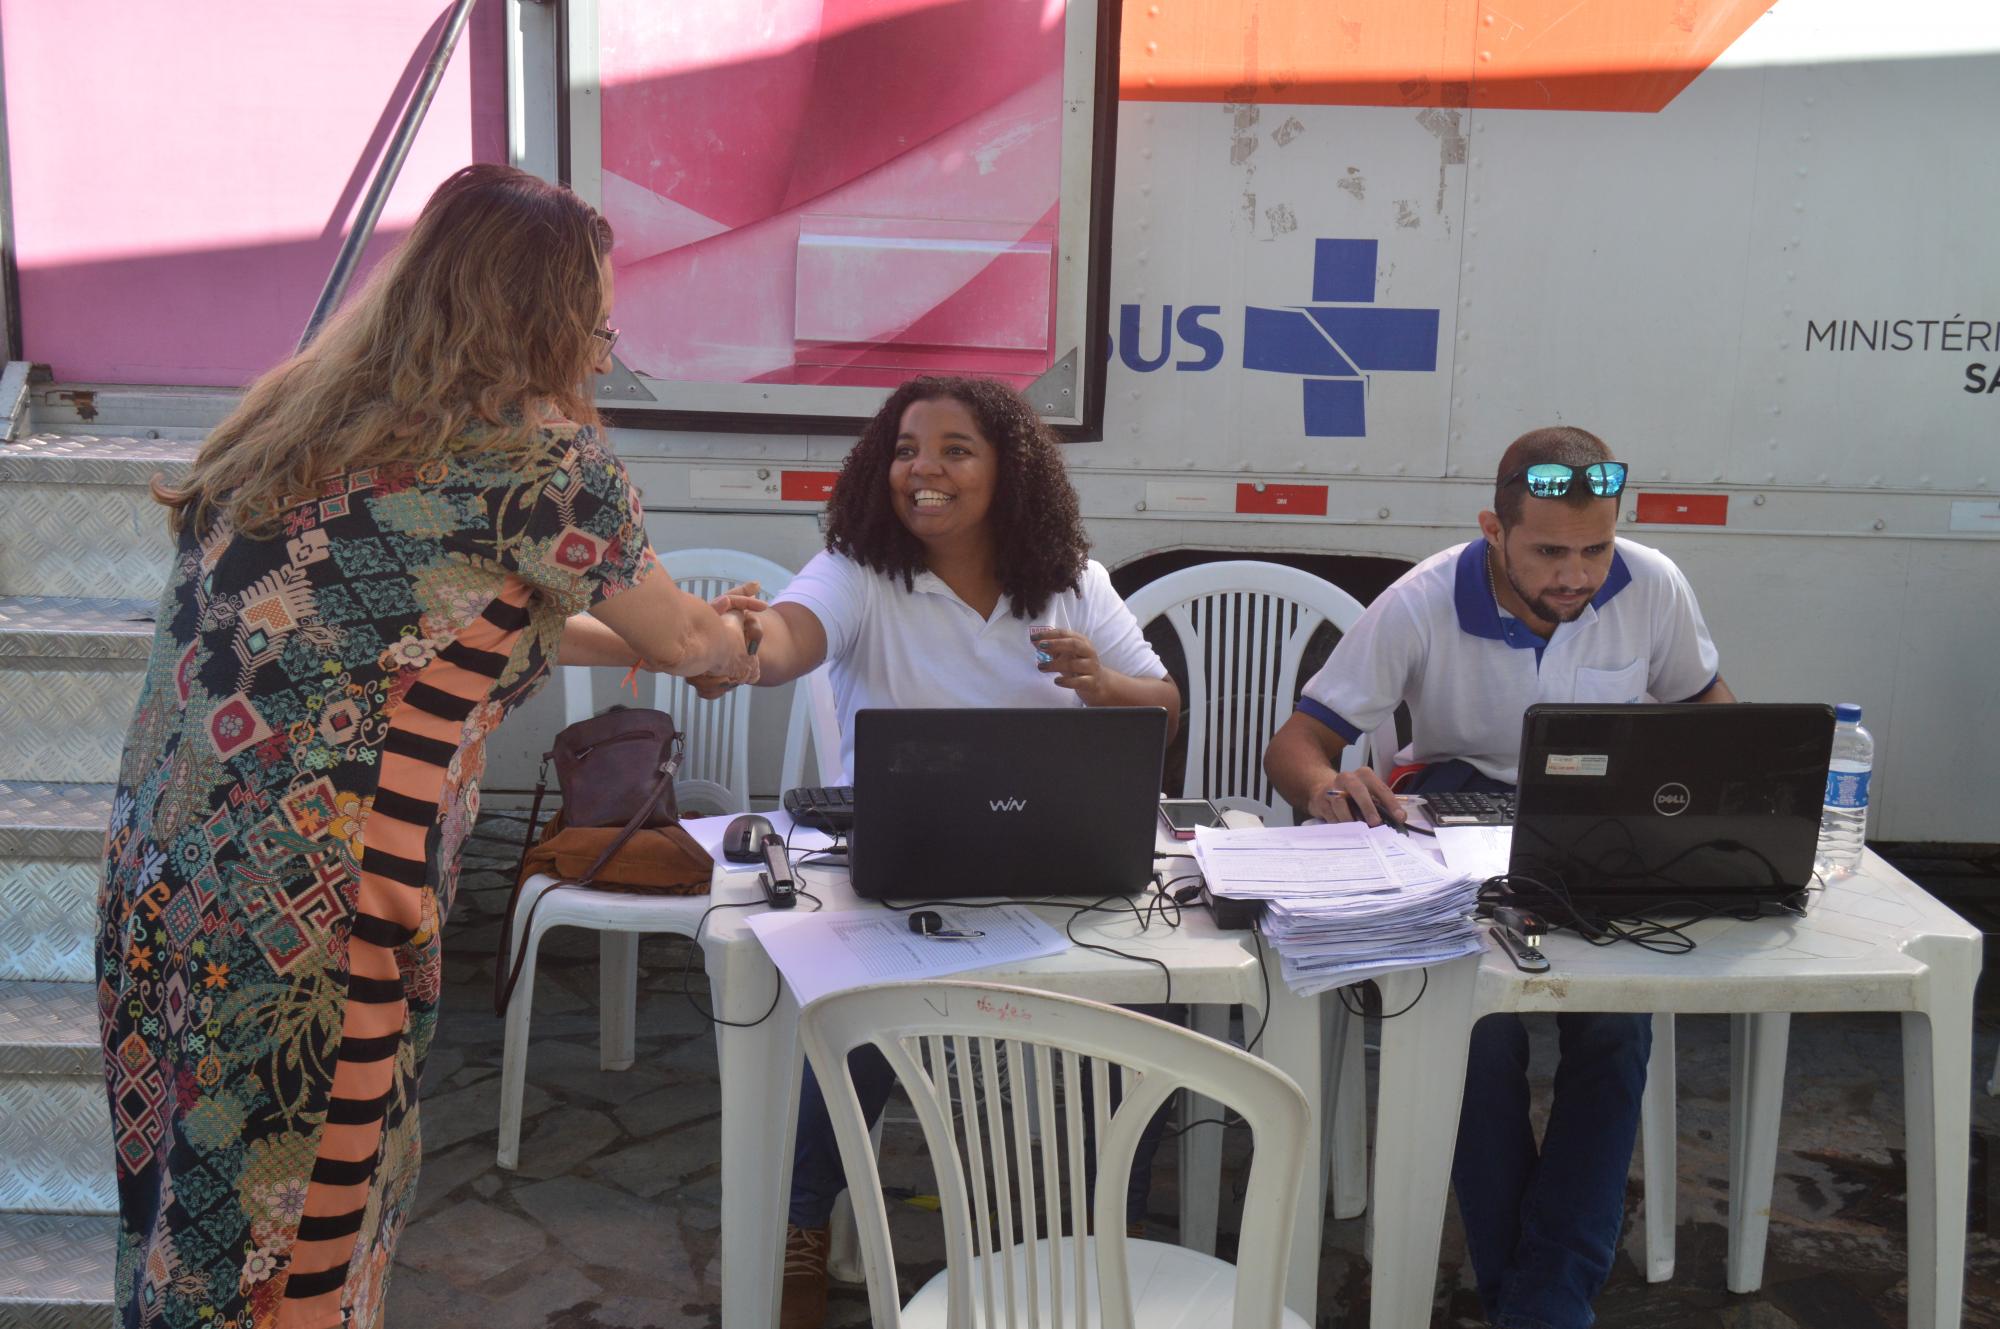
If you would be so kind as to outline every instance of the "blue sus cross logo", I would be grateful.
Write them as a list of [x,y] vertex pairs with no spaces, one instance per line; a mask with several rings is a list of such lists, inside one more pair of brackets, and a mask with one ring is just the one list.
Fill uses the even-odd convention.
[[1374,305],[1378,241],[1370,239],[1319,239],[1315,241],[1312,306],[1282,308],[1247,307],[1245,314],[1243,362],[1245,369],[1303,375],[1303,424],[1307,437],[1352,438],[1366,437],[1366,403],[1372,372],[1436,372],[1439,310],[1379,307]]

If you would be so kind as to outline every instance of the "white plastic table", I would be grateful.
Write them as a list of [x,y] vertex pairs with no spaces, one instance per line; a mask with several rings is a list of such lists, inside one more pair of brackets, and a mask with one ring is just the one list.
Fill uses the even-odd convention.
[[[1912,1329],[1950,1329],[1960,1323],[1964,1271],[1974,987],[1982,964],[1982,934],[1870,852],[1858,873],[1830,882],[1803,919],[1715,920],[1689,928],[1699,947],[1686,955],[1662,955],[1624,944],[1597,948],[1562,933],[1544,939],[1552,970],[1541,977],[1523,974],[1496,950],[1429,969],[1427,989],[1408,1014],[1382,1022],[1376,1176],[1397,1179],[1374,1193],[1371,1325],[1376,1329],[1428,1326],[1471,1026],[1487,1013],[1586,1011],[1725,1013],[1733,1015],[1729,1286],[1750,1290],[1761,1282],[1790,1013],[1795,1012],[1899,1012],[1903,1029],[1909,1250],[1909,1319]],[[1417,997],[1424,970],[1381,979],[1385,1009],[1397,1010]]]
[[[744,920],[749,910],[723,909],[711,916],[701,939],[718,1018],[754,1022],[779,998],[768,1018],[748,1029],[718,1025],[723,1193],[720,1251],[723,1329],[766,1329],[776,1320],[799,1079],[796,1005]],[[1099,913],[1080,917],[1070,929],[1076,937],[1163,961],[1173,972],[1173,998],[1178,1004],[1237,1004],[1269,1013],[1257,1052],[1297,1081],[1318,1121],[1322,1088],[1322,1007],[1319,997],[1297,998],[1284,986],[1275,954],[1258,950],[1248,932],[1220,932],[1202,909],[1184,909],[1178,930],[1155,923],[1143,934],[1131,914]],[[1018,984],[1120,1004],[1158,1003],[1165,995],[1163,977],[1156,966],[1074,948],[1056,956],[970,972],[959,977]],[[1302,1187],[1294,1229],[1286,1303],[1309,1320],[1315,1318],[1324,1191],[1320,1186]],[[808,867],[801,871],[801,883],[831,910],[879,909],[853,895],[844,871]],[[717,871],[708,904],[762,899],[753,874]],[[1320,1131],[1314,1128],[1299,1164],[1306,1177],[1321,1177]],[[1082,900],[1037,907],[1060,927]]]

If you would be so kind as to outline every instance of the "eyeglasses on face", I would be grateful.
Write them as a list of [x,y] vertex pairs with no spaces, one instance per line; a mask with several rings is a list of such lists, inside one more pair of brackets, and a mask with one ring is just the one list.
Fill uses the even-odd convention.
[[602,340],[607,354],[615,347],[620,335],[620,331],[617,327],[606,326],[599,328],[593,329],[591,335]]
[[1550,462],[1531,465],[1509,477],[1502,486],[1524,481],[1530,495],[1540,498],[1561,498],[1569,494],[1576,483],[1581,482],[1595,497],[1615,497],[1622,493],[1627,477],[1626,463],[1611,461],[1578,466]]

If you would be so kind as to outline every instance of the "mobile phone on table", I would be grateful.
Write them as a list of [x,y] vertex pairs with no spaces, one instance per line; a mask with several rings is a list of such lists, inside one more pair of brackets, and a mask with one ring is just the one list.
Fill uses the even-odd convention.
[[1159,805],[1161,818],[1176,839],[1192,840],[1198,827],[1219,827],[1224,825],[1220,811],[1207,799],[1162,799]]

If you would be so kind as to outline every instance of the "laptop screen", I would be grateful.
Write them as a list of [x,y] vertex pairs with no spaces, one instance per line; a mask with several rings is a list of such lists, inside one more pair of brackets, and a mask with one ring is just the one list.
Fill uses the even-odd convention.
[[1566,891],[1600,913],[1674,902],[1731,905],[1790,897],[1810,884],[1834,725],[1833,709],[1827,705],[1738,703],[1722,705],[1535,705],[1527,710],[1510,872]]
[[862,709],[855,717],[855,816],[850,838],[850,875],[857,896],[901,900],[1059,896],[1094,897],[1137,892],[1151,880],[1168,716],[1162,708]]

